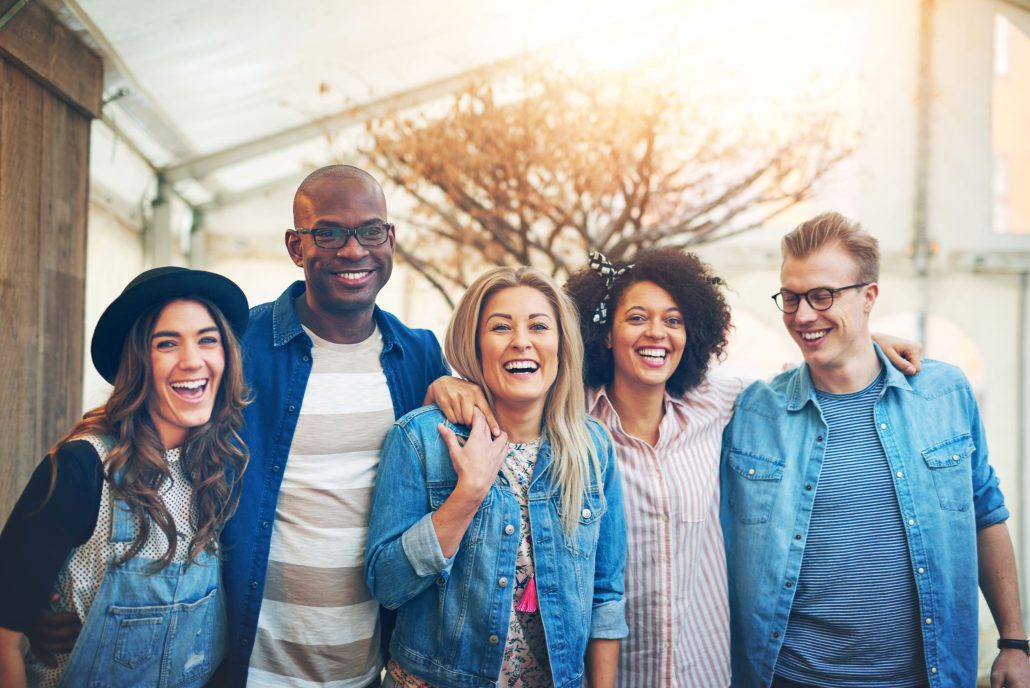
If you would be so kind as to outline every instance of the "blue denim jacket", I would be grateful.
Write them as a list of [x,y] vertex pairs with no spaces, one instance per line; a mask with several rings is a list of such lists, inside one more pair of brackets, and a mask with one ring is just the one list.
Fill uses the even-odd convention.
[[[224,576],[228,621],[228,646],[218,685],[244,685],[262,600],[274,518],[282,477],[312,366],[311,339],[304,333],[294,307],[294,299],[305,291],[304,281],[293,283],[276,301],[253,307],[243,342],[245,374],[255,399],[245,410],[244,440],[251,455],[243,477],[239,505],[233,518],[228,522],[221,539],[225,549]],[[436,338],[430,331],[408,329],[394,316],[376,307],[373,313],[383,340],[381,361],[397,418],[421,405],[430,382],[450,372]]]
[[[500,473],[474,517],[454,556],[444,558],[430,516],[453,491],[458,479],[437,425],[446,420],[437,407],[427,406],[400,419],[387,436],[374,494],[365,563],[368,587],[384,607],[399,608],[390,654],[407,670],[439,688],[497,686],[511,611],[521,509],[505,478]],[[552,489],[550,447],[545,436],[541,444],[528,494],[539,600],[555,687],[581,686],[586,646],[589,638],[623,638],[628,632],[624,617],[623,581],[626,543],[620,484],[610,439],[600,423],[590,418],[589,429],[601,460],[603,486],[591,481],[575,531],[567,536],[562,523],[559,493]],[[447,424],[460,436],[467,437],[468,428]]]
[[[923,371],[907,380],[875,347],[886,373],[886,383],[874,410],[877,430],[893,475],[901,516],[908,525],[907,538],[920,611],[927,681],[935,688],[976,685],[978,618],[977,531],[1009,518],[988,453],[978,408],[968,383],[958,368],[932,360],[923,361]],[[724,433],[721,472],[721,520],[725,536],[729,582],[733,686],[769,686],[784,636],[807,538],[808,527],[824,454],[826,429],[806,364],[776,377],[771,383],[755,382],[739,396],[733,419]]]

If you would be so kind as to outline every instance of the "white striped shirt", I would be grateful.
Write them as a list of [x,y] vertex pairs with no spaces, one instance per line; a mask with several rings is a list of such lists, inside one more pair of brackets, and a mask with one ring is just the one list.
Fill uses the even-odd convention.
[[722,433],[732,414],[734,401],[745,385],[743,380],[709,378],[680,398],[665,395],[665,410],[655,447],[627,434],[603,389],[590,396],[589,413],[605,423],[613,436],[620,468],[627,529],[626,610],[629,635],[621,644],[617,681],[619,688],[703,688],[728,686],[730,678],[727,587],[724,543],[719,520],[719,464]]
[[370,595],[364,580],[364,554],[371,497],[383,441],[394,420],[392,400],[379,358],[383,346],[378,328],[364,343],[338,345],[321,339],[305,328],[313,342],[312,366],[279,493],[271,541],[266,581],[248,679],[251,688],[359,688],[378,681],[381,665],[379,646],[379,605]]

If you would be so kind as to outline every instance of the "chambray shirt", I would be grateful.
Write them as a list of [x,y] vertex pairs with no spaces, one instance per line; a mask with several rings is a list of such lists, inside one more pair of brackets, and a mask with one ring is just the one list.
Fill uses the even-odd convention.
[[[228,650],[217,679],[217,685],[244,686],[262,600],[279,490],[312,365],[311,340],[303,330],[294,307],[294,299],[305,291],[305,282],[296,281],[275,301],[253,307],[243,342],[245,374],[255,400],[245,409],[243,437],[251,456],[243,477],[239,505],[220,537],[226,554],[223,571],[228,621]],[[392,399],[396,418],[421,405],[430,382],[450,372],[435,336],[430,331],[408,329],[397,318],[375,306],[374,316],[384,342],[380,359]],[[389,629],[384,626],[382,633],[388,637]]]
[[[399,420],[386,439],[374,494],[364,565],[369,589],[385,607],[398,609],[397,625],[390,647],[391,655],[407,671],[439,688],[497,687],[512,606],[521,513],[517,497],[500,472],[481,504],[454,555],[444,558],[431,518],[457,485],[457,476],[446,446],[436,427],[446,419],[436,406],[423,407]],[[528,495],[537,586],[549,660],[556,688],[582,686],[585,652],[589,638],[622,638],[628,635],[623,594],[626,542],[620,483],[609,435],[595,419],[586,421],[602,468],[601,483],[592,477],[572,533],[564,530],[560,492],[554,488],[550,445],[545,434],[540,447]],[[447,424],[460,436],[468,437],[468,428]]]
[[[895,493],[904,524],[911,570],[916,587],[927,681],[935,688],[976,685],[978,618],[977,531],[1006,520],[1009,516],[988,453],[978,407],[967,380],[956,367],[926,359],[922,372],[908,379],[892,366],[877,346],[875,350],[886,372],[885,386],[874,408],[876,431],[888,459]],[[730,607],[732,685],[754,687],[770,685],[795,593],[826,445],[827,427],[820,410],[808,367],[804,364],[767,382],[755,382],[739,396],[734,417],[723,435],[720,515],[726,543]]]

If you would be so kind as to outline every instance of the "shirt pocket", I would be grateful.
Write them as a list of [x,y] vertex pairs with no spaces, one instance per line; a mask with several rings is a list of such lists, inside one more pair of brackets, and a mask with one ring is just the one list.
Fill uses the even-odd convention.
[[973,501],[971,466],[975,446],[969,434],[963,434],[938,443],[922,451],[921,453],[932,477],[941,508],[950,511],[968,511]]
[[[468,544],[482,544],[485,538],[484,525],[484,515],[489,508],[494,498],[494,493],[497,489],[496,485],[491,487],[478,508],[463,538],[460,546],[464,547]],[[448,482],[446,483],[431,483],[428,487],[428,493],[431,510],[436,512],[456,488],[456,482]]]
[[599,532],[600,520],[606,511],[606,507],[603,495],[595,486],[588,492],[584,493],[583,501],[580,507],[577,522],[572,532],[567,532],[565,527],[564,510],[560,492],[556,490],[551,499],[557,517],[556,528],[561,531],[566,548],[579,557],[588,558],[593,556],[596,550]]
[[732,482],[729,488],[727,497],[733,514],[743,524],[760,524],[768,521],[782,481],[784,466],[782,460],[744,450],[732,449],[729,455],[730,478]]

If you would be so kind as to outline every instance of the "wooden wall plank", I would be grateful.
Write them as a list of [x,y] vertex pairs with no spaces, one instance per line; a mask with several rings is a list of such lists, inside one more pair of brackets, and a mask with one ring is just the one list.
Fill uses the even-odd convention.
[[41,336],[38,348],[39,370],[37,381],[38,396],[39,442],[44,451],[65,434],[81,416],[85,270],[86,222],[88,207],[88,179],[84,171],[88,170],[89,122],[56,97],[45,97],[43,104],[43,130],[50,141],[60,145],[43,145],[40,177],[48,184],[40,195],[40,245],[39,258],[40,292],[38,321],[41,326]]
[[49,185],[41,176],[41,148],[56,143],[48,141],[42,127],[42,102],[49,94],[33,79],[7,63],[2,70],[3,113],[0,122],[0,368],[4,381],[4,393],[0,400],[0,480],[0,517],[5,519],[32,469],[41,459],[37,389],[37,350],[39,343],[39,224],[40,192]]
[[[31,2],[22,8],[0,32],[0,53],[5,55],[90,117],[100,117],[103,85],[103,65],[100,56],[86,46],[46,8],[39,2]],[[0,15],[15,4],[16,0],[0,0]]]

